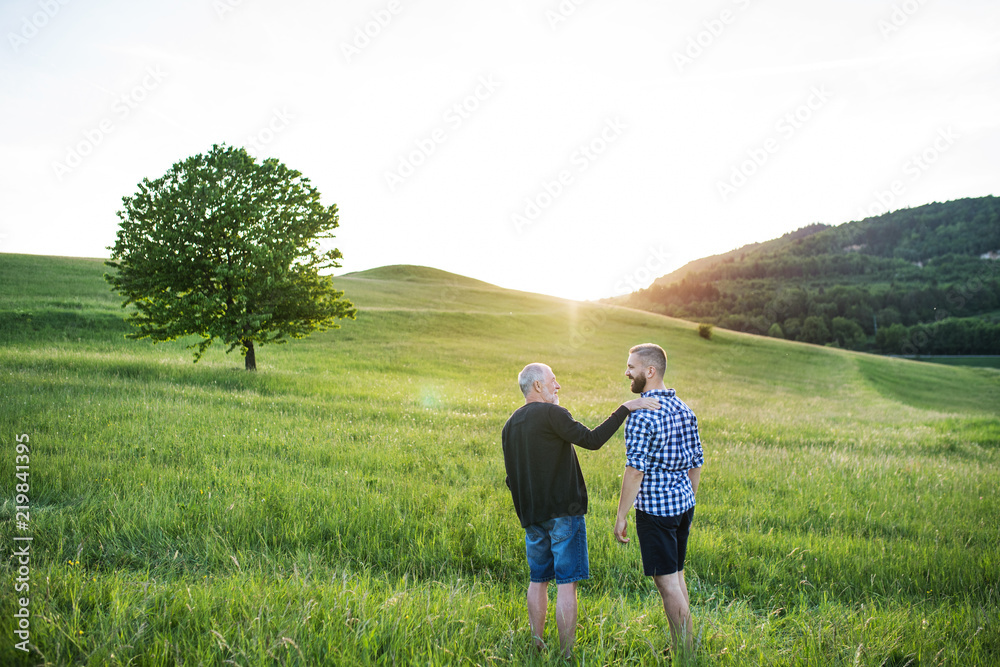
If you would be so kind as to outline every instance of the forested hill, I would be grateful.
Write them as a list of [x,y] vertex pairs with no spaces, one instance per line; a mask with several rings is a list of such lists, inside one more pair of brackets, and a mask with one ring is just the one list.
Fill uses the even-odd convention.
[[989,196],[922,205],[836,226],[814,224],[768,242],[749,245],[729,253],[698,260],[656,281],[647,289],[608,301],[685,319],[715,324],[724,328],[801,341],[890,354],[1000,354],[1000,198]]

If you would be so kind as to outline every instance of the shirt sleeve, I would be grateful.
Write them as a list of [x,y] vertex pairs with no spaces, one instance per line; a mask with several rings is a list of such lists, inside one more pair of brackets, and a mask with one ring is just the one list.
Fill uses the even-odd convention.
[[625,432],[626,456],[626,465],[642,472],[646,471],[648,462],[650,445],[652,437],[648,422],[636,413],[632,413],[627,420]]
[[692,413],[688,413],[683,425],[685,443],[689,454],[689,469],[698,468],[702,467],[704,463],[703,449],[701,444],[696,416]]
[[574,419],[569,411],[559,406],[555,406],[555,409],[549,411],[551,425],[554,431],[561,439],[586,449],[595,450],[604,445],[617,431],[625,420],[629,413],[628,408],[621,406],[600,425],[592,430]]

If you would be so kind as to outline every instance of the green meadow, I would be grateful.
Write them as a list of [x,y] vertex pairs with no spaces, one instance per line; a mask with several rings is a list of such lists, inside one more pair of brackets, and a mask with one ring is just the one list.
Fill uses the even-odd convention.
[[[657,342],[669,352],[667,381],[698,414],[706,460],[686,567],[701,665],[998,665],[1000,659],[1000,374],[993,369],[920,363],[715,330],[711,341],[697,336],[697,325],[641,312],[511,291],[431,269],[392,266],[335,279],[361,312],[340,329],[257,351],[258,373],[245,373],[242,359],[218,343],[195,365],[186,341],[158,345],[123,339],[127,327],[98,260],[0,255],[0,492],[0,544],[8,555],[30,534],[30,592],[14,592],[20,564],[10,555],[0,564],[0,665],[560,665],[552,605],[547,629],[548,654],[531,651],[524,596],[528,580],[522,536],[504,481],[499,432],[508,415],[522,403],[515,374],[531,360],[551,364],[562,386],[560,403],[593,427],[631,396],[623,372],[630,345]],[[591,578],[581,586],[576,662],[582,665],[665,665],[666,621],[657,593],[641,572],[638,545],[618,545],[611,534],[624,458],[621,431],[603,449],[578,453],[588,483]],[[16,526],[15,437],[30,437],[30,519],[26,531]],[[17,650],[14,614],[21,596],[30,597],[30,653]]]
[[980,356],[936,357],[932,356],[930,357],[918,357],[917,359],[921,361],[950,365],[969,366],[976,367],[1000,369],[1000,356]]

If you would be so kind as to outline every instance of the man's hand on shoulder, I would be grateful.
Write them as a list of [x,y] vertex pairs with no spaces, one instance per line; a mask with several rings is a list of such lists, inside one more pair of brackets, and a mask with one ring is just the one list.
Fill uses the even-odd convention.
[[641,397],[622,403],[631,412],[642,409],[649,410],[658,410],[661,406],[657,399],[650,397]]

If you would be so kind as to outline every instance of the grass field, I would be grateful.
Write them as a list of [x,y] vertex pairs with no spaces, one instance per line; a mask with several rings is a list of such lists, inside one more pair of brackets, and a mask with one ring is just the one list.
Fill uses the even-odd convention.
[[926,356],[917,358],[918,360],[932,363],[936,363],[948,365],[1000,369],[1000,356],[959,356],[955,357],[941,356]]
[[[623,373],[628,347],[657,341],[670,355],[667,381],[698,414],[706,456],[687,569],[701,665],[1000,665],[1000,376],[995,371],[888,359],[717,330],[711,341],[697,337],[696,325],[649,314],[514,292],[429,269],[391,266],[337,279],[361,313],[339,330],[259,351],[256,375],[216,344],[197,365],[182,342],[158,345],[126,340],[122,312],[104,284],[100,261],[0,254],[0,426],[4,455],[0,471],[0,539],[7,554],[21,545],[12,538],[30,534],[30,592],[15,593],[18,559],[4,558],[0,610],[0,664],[221,665],[510,665],[559,663],[557,653],[533,655],[524,604],[527,576],[522,534],[505,487],[498,432],[521,401],[515,375],[527,361],[549,362],[562,385],[561,403],[592,427],[630,396]],[[579,453],[590,494],[588,521],[592,578],[581,586],[577,662],[584,665],[664,665],[666,619],[650,581],[642,576],[637,545],[618,546],[611,533],[623,462],[622,433],[599,451]],[[15,526],[15,437],[30,437],[30,522],[27,532]],[[31,653],[15,650],[15,615],[21,595],[29,597]],[[558,644],[550,606],[549,646]]]

